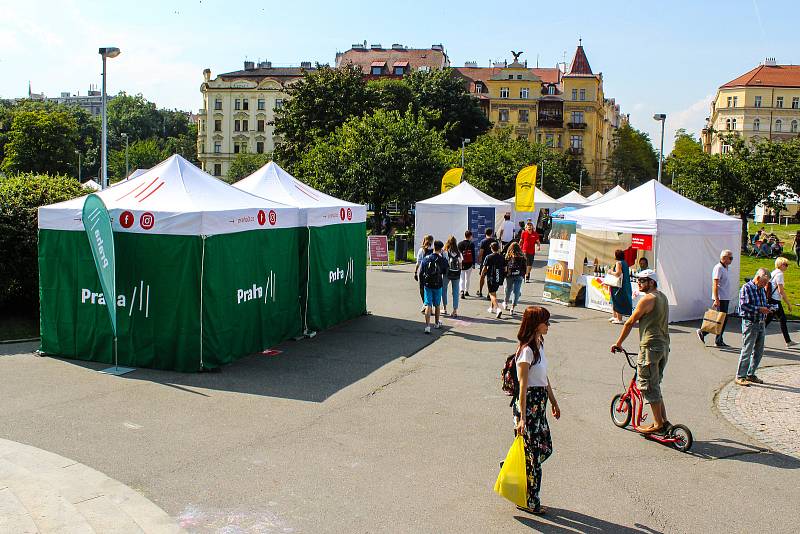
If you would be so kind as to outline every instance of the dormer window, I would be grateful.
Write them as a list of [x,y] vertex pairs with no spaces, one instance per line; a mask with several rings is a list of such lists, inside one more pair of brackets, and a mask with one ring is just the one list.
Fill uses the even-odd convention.
[[484,86],[482,82],[478,81],[479,82],[475,82],[475,92],[478,93],[483,93],[484,91]]
[[395,62],[393,65],[393,74],[397,76],[402,76],[406,73],[409,66],[409,64],[406,60],[405,62]]
[[372,62],[370,74],[373,75],[379,76],[383,74],[386,63],[380,61]]
[[555,86],[551,85],[550,84],[547,88],[547,94],[550,95],[554,95],[556,94],[556,90]]

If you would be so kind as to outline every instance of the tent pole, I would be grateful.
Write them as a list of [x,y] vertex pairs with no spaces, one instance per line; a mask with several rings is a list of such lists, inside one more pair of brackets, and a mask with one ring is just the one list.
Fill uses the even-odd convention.
[[201,237],[202,241],[201,260],[200,297],[200,369],[203,369],[203,300],[204,272],[205,241],[206,237],[207,236],[203,235]]
[[310,245],[311,235],[310,228],[307,224],[306,228],[308,233],[307,238],[307,262],[306,285],[306,292],[304,305],[303,310],[303,333],[308,336],[310,333],[308,329],[307,320],[307,315],[309,295],[310,277]]

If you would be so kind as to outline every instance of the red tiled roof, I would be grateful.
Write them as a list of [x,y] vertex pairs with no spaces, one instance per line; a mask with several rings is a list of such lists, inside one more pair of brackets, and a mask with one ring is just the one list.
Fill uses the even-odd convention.
[[800,87],[800,65],[777,65],[773,66],[759,65],[759,66],[723,85],[722,88],[730,87],[753,86],[782,87]]
[[569,74],[572,75],[593,75],[591,68],[582,45],[579,44],[577,48],[570,67]]
[[412,69],[416,70],[424,66],[433,69],[439,69],[449,66],[449,61],[444,51],[433,49],[412,49],[408,48],[398,49],[351,49],[336,56],[336,67],[352,64],[360,67],[365,74],[369,74],[370,68],[373,64],[393,64],[399,62],[407,62]]
[[393,63],[393,66],[396,67],[405,67],[409,66],[409,62],[407,61],[400,61]]
[[[475,81],[481,81],[485,86],[488,80],[500,72],[503,68],[487,67],[456,67],[455,69],[465,77],[471,79],[473,87]],[[558,68],[529,68],[528,70],[541,79],[543,83],[551,84],[555,84],[559,83],[559,79],[560,73]]]
[[373,67],[381,67],[387,64],[386,63],[385,61],[373,61],[370,66]]

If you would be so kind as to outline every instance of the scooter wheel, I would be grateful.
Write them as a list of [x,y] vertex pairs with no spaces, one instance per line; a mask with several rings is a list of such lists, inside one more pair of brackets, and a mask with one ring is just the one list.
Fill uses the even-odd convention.
[[613,397],[610,408],[610,413],[613,423],[620,428],[625,428],[630,423],[632,415],[632,407],[630,399],[625,399],[621,406],[619,405],[623,394],[618,394]]
[[671,426],[670,437],[677,440],[672,444],[676,449],[682,452],[686,452],[691,448],[693,441],[693,437],[689,428],[681,424]]

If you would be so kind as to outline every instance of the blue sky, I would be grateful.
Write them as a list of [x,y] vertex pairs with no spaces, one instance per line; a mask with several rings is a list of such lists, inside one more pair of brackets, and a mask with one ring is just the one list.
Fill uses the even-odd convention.
[[213,74],[239,69],[244,59],[270,59],[274,65],[297,65],[303,60],[333,63],[336,53],[364,40],[386,46],[397,43],[419,48],[442,42],[454,67],[472,59],[485,67],[490,59],[510,59],[510,50],[522,50],[530,65],[553,66],[565,56],[569,63],[580,36],[594,72],[603,72],[606,96],[616,98],[637,128],[647,131],[656,145],[661,133],[651,114],[658,112],[668,113],[666,149],[670,150],[673,131],[681,126],[697,133],[708,113],[708,105],[718,86],[758,65],[767,56],[775,56],[780,64],[800,63],[799,20],[797,2],[756,0],[691,2],[592,1],[491,3],[485,1],[437,2],[276,1],[212,0],[108,2],[65,0],[0,0],[0,98],[24,96],[30,79],[34,91],[56,96],[62,91],[85,94],[90,84],[100,84],[99,46],[118,46],[123,53],[109,63],[109,92],[141,93],[163,107],[197,110],[201,104],[199,89],[203,68],[211,68]]

